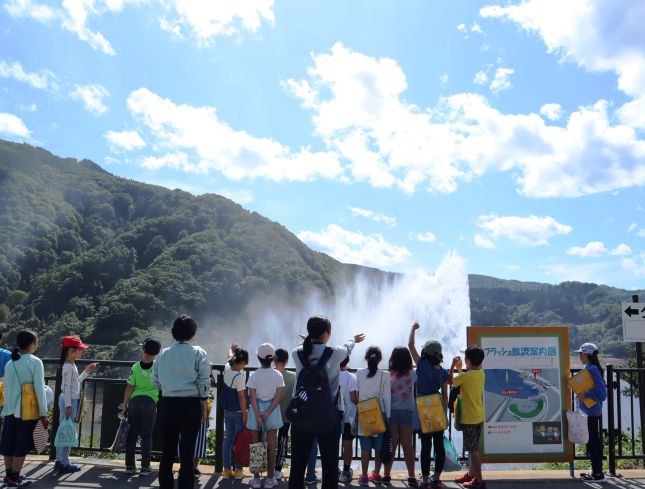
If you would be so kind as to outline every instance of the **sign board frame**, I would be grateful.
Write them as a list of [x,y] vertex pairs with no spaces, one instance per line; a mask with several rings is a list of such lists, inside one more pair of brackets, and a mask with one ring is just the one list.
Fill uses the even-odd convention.
[[623,330],[623,340],[626,342],[645,342],[645,303],[633,302],[621,302],[621,315]]
[[[521,341],[530,338],[543,338],[551,344],[557,344],[559,375],[560,424],[561,450],[554,451],[547,453],[532,452],[518,453],[516,449],[511,452],[505,453],[498,452],[492,453],[486,451],[487,425],[487,420],[492,414],[485,411],[485,418],[480,445],[481,462],[491,463],[569,462],[573,462],[574,457],[573,445],[568,441],[567,430],[566,411],[570,409],[571,397],[570,388],[567,382],[570,376],[569,349],[569,332],[567,327],[530,327],[526,326],[504,327],[484,327],[472,326],[467,329],[468,344],[476,344],[482,346],[496,339],[509,343],[508,339]],[[522,369],[537,375],[539,369],[527,362],[526,367]],[[527,441],[521,446],[531,446],[535,444],[533,439]],[[531,434],[538,428],[531,423]],[[484,358],[483,366],[485,373],[487,360]]]

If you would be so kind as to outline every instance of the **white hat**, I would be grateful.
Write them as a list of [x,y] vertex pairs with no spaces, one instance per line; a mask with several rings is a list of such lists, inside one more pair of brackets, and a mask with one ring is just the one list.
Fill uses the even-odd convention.
[[598,349],[596,345],[592,343],[583,343],[579,349],[574,352],[579,353],[583,353],[587,355],[593,355],[594,353],[598,351]]
[[266,359],[273,358],[275,354],[275,350],[274,346],[270,343],[262,343],[258,348],[257,352],[257,356],[261,359]]

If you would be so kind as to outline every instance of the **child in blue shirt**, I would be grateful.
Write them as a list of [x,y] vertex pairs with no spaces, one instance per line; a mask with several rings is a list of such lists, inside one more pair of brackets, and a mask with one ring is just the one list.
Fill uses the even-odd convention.
[[[604,371],[598,359],[598,349],[596,345],[592,343],[585,343],[575,352],[580,354],[580,361],[584,364],[585,368],[591,375],[595,385],[593,389],[585,393],[578,395],[578,402],[580,411],[587,415],[589,438],[587,448],[592,467],[592,474],[581,474],[582,480],[600,483],[606,482],[602,466],[603,460],[603,448],[601,432],[602,422],[602,406],[607,396],[607,390],[605,382],[603,378]],[[587,407],[583,401],[586,397],[598,402],[591,407]]]

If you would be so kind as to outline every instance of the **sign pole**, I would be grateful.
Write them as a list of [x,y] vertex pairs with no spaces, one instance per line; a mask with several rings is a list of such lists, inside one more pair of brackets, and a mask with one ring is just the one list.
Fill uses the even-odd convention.
[[[645,433],[645,421],[644,417],[645,411],[645,393],[644,389],[645,381],[645,376],[642,370],[644,366],[643,361],[643,342],[636,342],[636,363],[639,370],[638,375],[639,401],[640,413],[641,437],[643,437]],[[632,295],[632,303],[639,303],[639,295]],[[645,467],[645,458],[643,461]]]

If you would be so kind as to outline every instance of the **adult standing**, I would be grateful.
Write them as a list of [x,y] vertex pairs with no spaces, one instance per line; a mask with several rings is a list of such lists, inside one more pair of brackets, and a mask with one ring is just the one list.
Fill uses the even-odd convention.
[[177,342],[174,346],[164,349],[154,363],[152,383],[162,391],[161,410],[161,423],[163,452],[159,468],[159,483],[161,489],[174,489],[174,479],[172,468],[178,443],[180,456],[180,468],[178,482],[179,489],[190,489],[194,486],[193,463],[194,449],[201,423],[207,419],[209,389],[211,368],[206,353],[201,347],[191,344],[197,330],[197,323],[191,317],[183,315],[176,318],[171,329],[172,336]]
[[38,349],[38,339],[34,331],[24,330],[18,333],[16,338],[17,346],[11,353],[11,360],[5,365],[5,402],[2,413],[4,418],[2,434],[0,442],[0,452],[4,457],[4,462],[6,473],[4,480],[8,487],[28,487],[33,481],[26,480],[20,474],[26,455],[33,444],[33,432],[38,419],[25,419],[22,410],[23,385],[32,384],[35,397],[38,405],[39,416],[46,427],[47,421],[47,404],[44,386],[44,371],[42,361],[33,354]]
[[317,439],[322,465],[323,489],[336,489],[338,485],[338,456],[341,420],[342,398],[339,393],[339,383],[340,365],[351,353],[356,343],[362,342],[366,337],[362,334],[358,334],[341,346],[331,347],[326,346],[331,337],[331,322],[326,317],[314,316],[307,321],[307,335],[302,345],[293,350],[293,357],[296,368],[297,379],[303,370],[303,362],[312,365],[317,365],[321,358],[326,358],[324,367],[329,385],[329,389],[333,404],[338,408],[338,417],[332,428],[320,433],[303,432],[296,421],[292,425],[292,464],[289,482],[289,489],[304,489],[304,479],[306,466],[315,438]]

